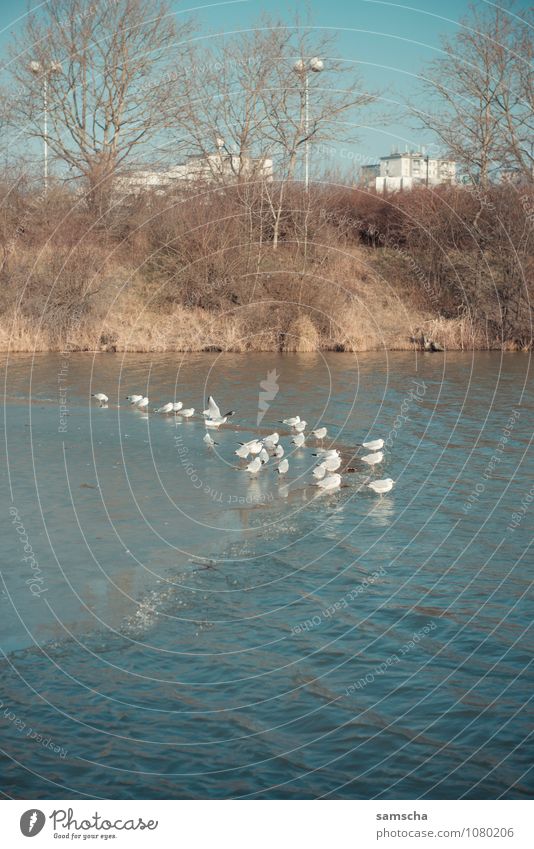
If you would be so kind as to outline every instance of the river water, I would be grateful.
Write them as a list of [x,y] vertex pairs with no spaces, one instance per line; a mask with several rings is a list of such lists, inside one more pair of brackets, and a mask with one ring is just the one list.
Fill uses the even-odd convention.
[[[1,788],[14,798],[524,798],[533,794],[532,749],[532,532],[534,525],[534,465],[531,451],[534,399],[530,358],[519,354],[370,354],[37,355],[5,357],[0,655]],[[237,443],[278,428],[289,453],[289,436],[279,420],[292,413],[329,427],[328,439],[350,457],[366,437],[387,439],[386,458],[376,474],[356,458],[339,491],[319,496],[310,482],[315,441],[289,454],[290,469],[284,481],[270,463],[255,477],[237,469]],[[201,416],[186,421],[131,409],[124,396],[134,392],[150,396],[150,409],[174,398],[201,411],[207,394],[237,413],[208,450]],[[369,475],[395,479],[392,492],[380,499],[365,486]],[[101,409],[90,396],[105,391],[110,403]]]

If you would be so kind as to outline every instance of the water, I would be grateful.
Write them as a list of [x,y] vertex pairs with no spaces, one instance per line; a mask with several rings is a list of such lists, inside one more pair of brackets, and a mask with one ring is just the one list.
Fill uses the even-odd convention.
[[[62,356],[11,356],[6,360],[2,596],[0,604],[2,770],[4,794],[17,798],[490,798],[531,796],[532,599],[533,459],[531,454],[533,394],[529,357],[511,354],[385,354]],[[284,415],[299,413],[313,426],[320,420],[348,456],[364,438],[387,437],[390,445],[377,477],[393,477],[397,486],[380,500],[364,487],[367,472],[357,461],[340,491],[318,497],[310,482],[311,448],[294,452],[285,484],[269,467],[255,479],[235,470],[234,447],[255,432],[260,411],[262,431],[273,430]],[[215,451],[206,450],[202,420],[179,422],[130,409],[123,396],[142,391],[157,405],[175,397],[202,410],[204,394],[211,391],[224,409],[236,408],[235,423],[218,432]],[[111,396],[108,408],[99,409],[89,395],[100,390]]]

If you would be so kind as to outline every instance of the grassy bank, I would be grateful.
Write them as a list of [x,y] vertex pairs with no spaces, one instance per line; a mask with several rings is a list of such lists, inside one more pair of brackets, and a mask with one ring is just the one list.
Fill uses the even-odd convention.
[[[221,351],[409,350],[423,334],[447,349],[531,349],[532,239],[531,193],[521,194],[507,186],[494,189],[484,195],[463,189],[422,190],[382,198],[352,189],[315,188],[307,195],[297,188],[277,198],[275,188],[241,186],[216,191],[206,186],[172,195],[124,199],[98,217],[78,198],[57,186],[45,199],[24,181],[3,189],[0,239],[2,247],[0,349],[4,351]],[[278,246],[272,245],[276,225]]]

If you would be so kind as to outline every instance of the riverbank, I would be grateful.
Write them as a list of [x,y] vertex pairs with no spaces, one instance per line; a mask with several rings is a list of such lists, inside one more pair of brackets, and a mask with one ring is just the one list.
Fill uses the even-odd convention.
[[416,190],[385,197],[350,189],[313,188],[308,195],[296,188],[283,199],[276,239],[261,196],[247,197],[242,186],[204,196],[193,192],[161,197],[148,196],[121,203],[98,218],[60,187],[38,203],[31,192],[6,195],[0,267],[0,351],[52,351],[162,352],[343,351],[412,350],[425,338],[444,350],[532,350],[531,314],[534,242],[529,214],[530,206],[509,187],[494,187],[482,197],[464,188],[442,187],[438,191]]

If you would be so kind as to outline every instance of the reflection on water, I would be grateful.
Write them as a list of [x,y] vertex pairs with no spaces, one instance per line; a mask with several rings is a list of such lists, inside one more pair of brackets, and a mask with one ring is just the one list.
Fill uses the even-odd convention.
[[[532,647],[531,559],[527,550],[534,523],[531,453],[533,395],[527,356],[490,354],[416,355],[209,355],[183,356],[15,356],[6,361],[3,567],[0,627],[4,785],[12,797],[259,797],[304,798],[526,797],[533,792],[527,745]],[[286,430],[280,430],[291,468],[281,479],[272,462],[254,478],[240,469],[234,448],[257,432],[258,410],[262,410],[261,434],[283,428],[280,419],[299,413],[313,427],[324,423],[348,462],[363,439],[387,438],[386,458],[378,473],[351,458],[355,471],[344,475],[342,489],[319,496],[311,482],[312,446],[293,451]],[[211,391],[224,408],[237,409],[235,421],[219,430],[213,450],[203,445],[204,425],[199,418],[185,421],[132,409],[124,397],[135,391],[150,396],[150,409],[174,398],[200,410]],[[368,476],[394,478],[394,490],[380,499],[365,487]],[[280,390],[266,411],[261,384],[274,368]],[[37,743],[29,728],[56,743],[63,755]],[[90,397],[101,390],[109,396],[108,406],[100,409]]]

